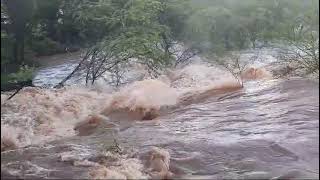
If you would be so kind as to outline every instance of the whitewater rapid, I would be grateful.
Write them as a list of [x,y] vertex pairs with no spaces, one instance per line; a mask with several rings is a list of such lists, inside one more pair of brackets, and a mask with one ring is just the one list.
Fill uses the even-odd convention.
[[[219,179],[224,178],[319,178],[319,134],[319,84],[303,78],[275,79],[267,66],[274,60],[270,54],[257,63],[248,67],[243,76],[245,81],[243,88],[236,78],[223,68],[203,63],[193,63],[183,68],[170,70],[156,79],[147,78],[130,83],[117,90],[108,87],[102,88],[87,88],[82,85],[69,86],[59,89],[25,88],[8,102],[4,100],[10,93],[1,93],[1,145],[2,157],[1,177],[44,178],[118,178],[122,179],[183,178]],[[115,139],[121,147],[115,152],[104,147],[113,145]],[[39,83],[48,81],[45,79]]]

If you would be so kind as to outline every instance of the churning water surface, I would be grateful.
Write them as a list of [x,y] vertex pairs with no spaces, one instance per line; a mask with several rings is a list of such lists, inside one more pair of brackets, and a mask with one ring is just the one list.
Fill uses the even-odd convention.
[[[174,70],[170,76],[164,76],[156,80],[145,80],[128,85],[115,92],[90,90],[82,87],[68,87],[64,89],[48,89],[26,88],[9,102],[1,101],[1,125],[5,133],[1,134],[1,142],[5,137],[15,142],[17,149],[1,152],[1,177],[60,178],[89,178],[93,168],[98,168],[97,164],[103,164],[99,153],[105,144],[112,144],[115,138],[126,154],[133,152],[130,156],[121,155],[114,160],[106,159],[104,166],[119,174],[111,176],[111,171],[107,170],[99,177],[148,178],[152,177],[148,173],[147,152],[154,146],[164,149],[170,154],[170,164],[169,169],[173,174],[172,178],[231,179],[241,179],[302,178],[319,179],[319,83],[302,78],[276,79],[267,76],[246,81],[243,88],[238,88],[236,80],[226,72],[203,64],[192,64],[182,69]],[[105,124],[94,128],[88,135],[78,136],[74,129],[74,125],[84,120],[91,114],[99,114],[105,117],[111,126],[107,128]],[[54,84],[63,72],[69,72],[73,65],[66,64],[40,71],[34,82]],[[152,120],[142,121],[139,115],[151,112],[157,115]],[[2,94],[2,99],[8,95]]]

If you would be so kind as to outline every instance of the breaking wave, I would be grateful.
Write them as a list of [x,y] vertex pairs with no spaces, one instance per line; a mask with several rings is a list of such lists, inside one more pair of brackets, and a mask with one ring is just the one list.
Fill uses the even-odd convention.
[[[60,89],[25,88],[10,100],[6,100],[10,93],[1,93],[1,151],[5,153],[12,150],[33,145],[45,144],[53,141],[71,137],[84,138],[86,143],[98,138],[101,143],[108,135],[102,136],[95,134],[99,129],[106,132],[110,129],[118,129],[123,122],[139,122],[133,130],[129,127],[121,132],[125,138],[129,134],[141,130],[137,135],[136,139],[144,141],[143,148],[149,148],[154,137],[152,132],[139,127],[150,126],[149,122],[139,120],[165,119],[162,115],[169,113],[168,117],[173,119],[171,128],[168,122],[165,127],[161,122],[152,125],[166,133],[155,142],[161,147],[171,143],[169,136],[177,137],[177,141],[184,136],[188,137],[184,133],[189,131],[200,139],[213,131],[218,131],[223,125],[213,123],[218,116],[232,119],[236,110],[228,109],[232,107],[232,102],[225,107],[228,111],[223,110],[211,112],[210,120],[212,128],[200,135],[196,132],[208,127],[201,126],[199,122],[191,122],[199,116],[206,116],[201,106],[197,108],[191,107],[200,102],[204,102],[213,97],[226,94],[225,99],[241,96],[248,81],[253,81],[248,88],[254,87],[247,98],[262,88],[257,82],[269,81],[273,78],[271,73],[262,67],[248,67],[241,75],[242,80],[246,82],[243,87],[238,78],[222,68],[215,67],[202,63],[192,64],[180,69],[174,69],[168,70],[157,79],[146,79],[128,84],[117,91],[111,91],[106,87],[95,89],[90,89],[79,86],[71,86]],[[73,166],[86,168],[88,178],[99,179],[161,179],[174,177],[175,173],[185,171],[173,166],[182,161],[193,161],[200,166],[212,160],[202,157],[200,152],[194,151],[179,159],[176,154],[171,154],[167,148],[152,147],[144,162],[140,157],[123,153],[113,154],[109,152],[103,154],[98,161],[87,158],[79,158],[79,154],[74,151],[60,154],[60,161],[69,162],[71,157]],[[185,117],[178,113],[173,117],[174,110],[187,111],[188,107],[194,114]],[[267,88],[265,94],[256,95],[263,100],[267,96],[268,103],[270,99],[268,92],[277,99],[277,95]],[[221,136],[233,136],[226,130],[221,132]],[[205,177],[197,174],[192,176],[190,172],[188,177]],[[196,161],[198,157],[202,158],[200,163]],[[234,104],[243,102],[239,99]],[[179,125],[184,121],[186,125]],[[214,106],[210,104],[207,108]]]

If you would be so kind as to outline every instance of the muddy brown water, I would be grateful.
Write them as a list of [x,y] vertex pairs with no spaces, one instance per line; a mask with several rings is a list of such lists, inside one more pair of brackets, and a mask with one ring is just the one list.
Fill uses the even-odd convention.
[[184,173],[195,175],[210,176],[214,178],[237,178],[241,177],[270,178],[285,175],[292,176],[292,178],[319,178],[319,140],[319,124],[318,119],[319,113],[318,84],[300,79],[294,80],[277,80],[269,82],[252,82],[244,89],[223,98],[212,97],[202,102],[179,108],[159,118],[159,124],[155,126],[145,122],[139,123],[120,133],[120,137],[129,144],[139,146],[159,145],[170,150],[174,166]]
[[[319,179],[319,83],[303,78],[252,80],[245,83],[242,89],[234,89],[221,93],[215,93],[193,94],[183,102],[167,108],[162,108],[159,116],[153,120],[143,121],[137,121],[132,117],[120,113],[109,117],[112,123],[116,124],[116,128],[98,128],[90,135],[61,137],[56,140],[38,144],[33,144],[14,150],[5,151],[1,153],[1,179],[12,178],[45,178],[78,179],[89,178],[88,173],[91,166],[76,166],[74,162],[86,160],[94,162],[99,161],[99,154],[106,144],[112,144],[115,138],[124,150],[134,150],[132,157],[140,160],[146,165],[149,148],[155,146],[168,150],[171,156],[170,171],[174,174],[173,179],[273,179]],[[42,84],[51,79],[49,84],[53,84],[65,75],[61,73],[56,79],[56,68],[47,68],[40,71],[35,81]],[[67,64],[57,67],[60,72],[69,72],[71,67]],[[62,158],[62,153],[67,155]]]
[[319,87],[318,83],[298,78],[289,80],[252,81],[246,83],[245,89],[209,97],[199,102],[172,109],[153,120],[132,123],[128,126],[112,133],[107,131],[89,136],[67,138],[40,146],[32,146],[2,153],[1,164],[2,177],[8,177],[8,174],[15,174],[19,177],[30,178],[81,178],[86,177],[87,167],[75,167],[71,163],[59,161],[59,153],[72,150],[85,158],[94,157],[97,147],[115,137],[122,146],[138,149],[143,160],[143,153],[148,147],[153,146],[163,147],[169,151],[171,155],[170,170],[180,177],[187,178],[207,178],[211,179],[232,178],[273,178],[277,177],[290,178],[302,178],[319,179],[319,173]]

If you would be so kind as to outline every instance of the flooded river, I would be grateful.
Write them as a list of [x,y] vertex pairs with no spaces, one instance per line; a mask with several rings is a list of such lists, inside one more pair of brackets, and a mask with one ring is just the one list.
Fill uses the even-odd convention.
[[[244,82],[244,88],[240,87],[237,80],[227,72],[220,68],[209,66],[205,63],[194,63],[153,80],[147,79],[129,84],[116,91],[109,89],[90,89],[79,86],[74,86],[58,89],[25,88],[10,101],[3,100],[8,94],[1,94],[1,177],[38,178],[102,178],[139,179],[143,178],[206,179],[319,179],[319,83],[307,79],[295,77],[289,78],[274,78],[267,67],[272,61],[272,55],[264,55],[256,66],[262,76],[253,75]],[[67,72],[72,71],[73,65],[63,64],[40,70],[35,80],[37,85],[53,84]],[[159,163],[156,157],[160,157]]]

